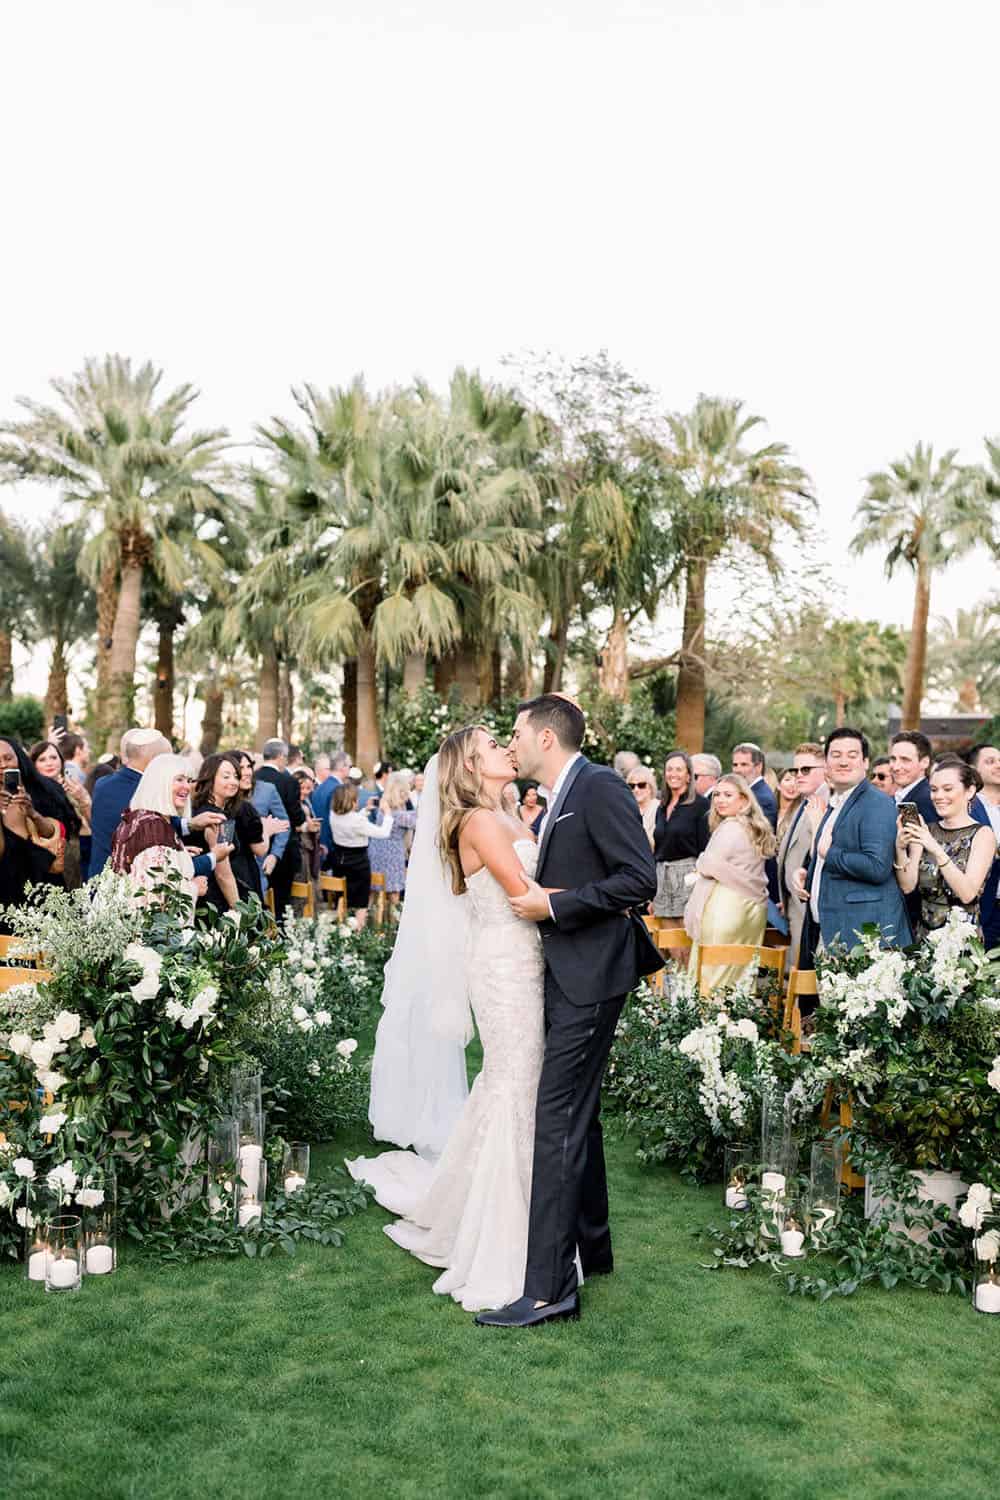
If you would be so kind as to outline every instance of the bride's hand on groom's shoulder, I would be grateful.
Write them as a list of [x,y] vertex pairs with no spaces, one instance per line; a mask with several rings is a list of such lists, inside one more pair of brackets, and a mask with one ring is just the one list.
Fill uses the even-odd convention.
[[528,888],[523,895],[507,896],[511,906],[517,916],[525,920],[538,921],[548,919],[550,915],[549,896],[550,892],[525,875]]

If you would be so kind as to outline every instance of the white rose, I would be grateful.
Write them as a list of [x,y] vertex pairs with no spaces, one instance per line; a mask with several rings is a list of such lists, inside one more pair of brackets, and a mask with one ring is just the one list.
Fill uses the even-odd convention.
[[94,1032],[91,1027],[87,1027],[81,1032],[80,1039],[82,1045],[88,1048],[94,1048],[97,1044],[97,1040]]
[[305,1033],[310,1033],[314,1026],[313,1020],[307,1016],[305,1018],[297,1022],[299,1029]]
[[984,1184],[980,1183],[975,1183],[969,1188],[967,1196],[969,1201],[980,1203],[987,1206],[991,1205],[993,1196],[990,1188]]
[[1000,1231],[992,1230],[976,1239],[974,1243],[977,1259],[984,1261],[995,1261],[1000,1255]]
[[105,1194],[103,1190],[91,1188],[81,1188],[76,1195],[76,1203],[82,1207],[93,1208],[99,1207],[104,1202]]
[[81,1019],[78,1014],[63,1010],[57,1015],[53,1023],[59,1039],[64,1042],[68,1041],[79,1035],[81,1028]]
[[153,999],[159,993],[162,962],[160,954],[148,947],[138,943],[132,943],[127,946],[123,955],[125,961],[139,966],[142,970],[142,978],[135,984],[129,988],[134,999],[138,1001]]
[[16,1218],[18,1223],[21,1227],[30,1229],[35,1227],[35,1217],[26,1207],[21,1207],[16,1210]]
[[49,1041],[40,1040],[33,1043],[30,1049],[30,1057],[36,1068],[41,1070],[49,1068],[55,1055],[56,1047]]
[[343,1058],[349,1059],[357,1049],[358,1043],[354,1038],[346,1038],[337,1043],[336,1048],[337,1053]]
[[314,1059],[307,1064],[307,1073],[311,1076],[315,1077],[319,1075],[320,1071],[320,1065],[318,1061]]
[[0,1211],[9,1209],[16,1195],[14,1189],[4,1182],[0,1181]]
[[23,1156],[14,1160],[12,1165],[15,1175],[27,1181],[33,1181],[36,1174],[34,1164],[32,1160]]
[[218,1002],[219,994],[217,987],[213,985],[206,985],[198,992],[191,1003],[194,1008],[203,1011],[210,1009]]
[[68,1197],[73,1195],[77,1188],[78,1176],[70,1161],[65,1161],[47,1174],[46,1181],[50,1188]]
[[315,1014],[314,1018],[317,1025],[322,1026],[329,1026],[332,1022],[332,1016],[330,1012],[326,1010],[318,1010]]
[[987,1083],[995,1090],[1000,1092],[1000,1056],[993,1059],[991,1070],[987,1076]]
[[756,1042],[758,1039],[758,1028],[751,1018],[741,1018],[735,1025],[736,1035],[751,1042]]
[[16,1056],[25,1057],[29,1055],[32,1047],[32,1038],[26,1033],[15,1032],[9,1036],[7,1045]]
[[68,1116],[63,1112],[58,1112],[50,1115],[43,1116],[39,1122],[39,1131],[43,1134],[55,1134],[61,1129]]
[[297,1023],[308,1018],[308,1012],[302,1005],[295,1005],[292,1010],[292,1017]]
[[57,1071],[39,1070],[36,1076],[41,1087],[54,1095],[58,1093],[67,1080],[67,1076]]

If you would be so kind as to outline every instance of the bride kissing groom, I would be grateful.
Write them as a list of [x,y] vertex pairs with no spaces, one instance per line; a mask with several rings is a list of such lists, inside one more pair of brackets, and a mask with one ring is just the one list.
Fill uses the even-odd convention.
[[[371,1183],[381,1204],[402,1217],[385,1228],[389,1237],[441,1272],[433,1290],[453,1296],[485,1326],[524,1327],[580,1316],[580,1282],[613,1269],[600,1108],[601,1086],[621,1007],[641,977],[663,966],[638,911],[656,893],[655,865],[635,802],[621,778],[581,756],[586,719],[574,701],[549,693],[521,705],[510,746],[502,748],[484,727],[474,726],[450,734],[428,766],[396,947],[388,967],[372,1075],[371,1118],[376,1137],[416,1148],[347,1163],[354,1177]],[[552,788],[537,846],[524,824],[503,811],[501,793],[518,773]],[[483,1067],[466,1099],[464,1048],[472,1033],[472,1015],[483,1046]]]

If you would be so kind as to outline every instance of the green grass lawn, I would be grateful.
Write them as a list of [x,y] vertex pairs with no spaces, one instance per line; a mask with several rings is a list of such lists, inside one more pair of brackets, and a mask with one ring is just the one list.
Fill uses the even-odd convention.
[[[126,1253],[118,1276],[88,1283],[79,1297],[47,1296],[10,1268],[0,1273],[0,1494],[51,1500],[336,1495],[386,1497],[715,1497],[726,1500],[919,1496],[923,1500],[994,1495],[1000,1483],[1000,1322],[974,1315],[963,1301],[910,1292],[867,1292],[820,1306],[788,1298],[766,1273],[705,1273],[698,1264],[709,1255],[690,1233],[717,1213],[717,1194],[636,1164],[629,1142],[618,1140],[609,1151],[617,1271],[585,1289],[582,1322],[525,1332],[480,1329],[454,1303],[430,1295],[434,1272],[408,1257],[380,1232],[386,1216],[375,1207],[347,1224],[343,1250],[303,1250],[293,1259],[212,1263],[163,1270]],[[369,1145],[360,1133],[316,1154],[324,1166]]]

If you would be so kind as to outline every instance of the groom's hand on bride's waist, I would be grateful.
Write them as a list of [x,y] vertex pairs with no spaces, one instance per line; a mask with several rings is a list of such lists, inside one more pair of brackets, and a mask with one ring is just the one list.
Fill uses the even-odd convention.
[[544,888],[526,876],[524,876],[529,889],[522,895],[508,897],[511,906],[517,916],[525,920],[536,921],[551,919],[552,913],[549,899],[550,895],[558,892],[561,888]]

